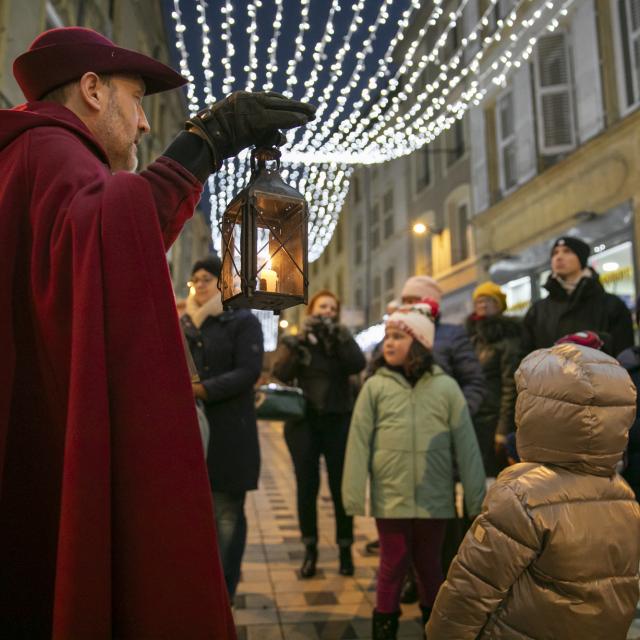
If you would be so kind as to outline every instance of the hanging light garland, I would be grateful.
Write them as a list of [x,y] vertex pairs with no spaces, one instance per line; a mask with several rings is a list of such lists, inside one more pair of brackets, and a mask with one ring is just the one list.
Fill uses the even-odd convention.
[[[474,0],[461,0],[446,13],[443,0],[435,0],[428,14],[415,24],[422,0],[380,0],[375,20],[365,21],[365,0],[352,0],[352,4],[331,0],[320,37],[310,44],[312,0],[298,0],[297,31],[294,42],[282,42],[286,0],[248,0],[241,21],[248,24],[239,35],[232,0],[217,0],[221,19],[213,26],[207,0],[196,0],[195,6],[200,33],[200,64],[203,72],[202,101],[205,106],[215,101],[214,78],[221,77],[221,95],[237,90],[278,90],[289,96],[315,103],[318,117],[309,125],[290,134],[290,143],[283,148],[283,176],[300,190],[310,203],[309,252],[311,261],[319,256],[331,237],[348,190],[353,165],[377,163],[404,156],[430,143],[462,117],[471,106],[478,105],[495,86],[504,86],[511,72],[529,59],[539,35],[557,28],[574,0],[566,0],[560,5],[550,0],[515,0],[508,16],[493,21],[498,0],[489,0],[484,12],[470,24],[464,24],[465,11]],[[228,202],[242,187],[248,171],[247,152],[225,162],[222,168],[209,179],[211,214],[214,219],[223,212]],[[201,108],[192,72],[180,0],[173,0],[173,19],[181,74],[188,80],[187,97],[190,114]],[[234,37],[247,48],[242,81],[233,76],[241,63],[235,61]],[[260,29],[268,25],[271,30],[265,39],[267,62],[262,66],[259,59]],[[401,17],[386,45],[381,39],[393,13]],[[351,19],[337,23],[337,14],[351,10]],[[220,76],[214,75],[213,60],[222,67]],[[308,70],[302,79],[302,63]],[[313,8],[328,6],[318,1]],[[218,229],[214,223],[214,244]],[[272,13],[266,16],[265,3]],[[214,30],[220,42],[215,45]]]

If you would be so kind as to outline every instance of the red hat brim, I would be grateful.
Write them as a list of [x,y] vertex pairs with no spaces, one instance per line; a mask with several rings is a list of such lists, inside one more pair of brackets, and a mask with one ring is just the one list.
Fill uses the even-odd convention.
[[28,101],[37,101],[54,89],[79,78],[87,72],[132,74],[139,75],[145,83],[147,95],[177,88],[186,84],[187,80],[168,66],[141,53],[113,45],[87,42],[52,44],[27,51],[15,59],[13,66],[14,76]]

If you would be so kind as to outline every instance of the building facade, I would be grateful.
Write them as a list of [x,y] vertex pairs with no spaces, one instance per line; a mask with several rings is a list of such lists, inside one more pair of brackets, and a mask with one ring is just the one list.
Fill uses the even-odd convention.
[[477,214],[473,217],[481,275],[491,277],[505,288],[511,313],[523,314],[531,303],[546,294],[543,286],[549,274],[549,250],[555,238],[563,234],[578,235],[593,247],[592,263],[607,290],[618,295],[632,308],[638,292],[638,246],[640,227],[637,213],[640,202],[640,165],[638,161],[640,112],[640,3],[636,0],[576,0],[556,30],[540,37],[528,63],[521,66],[509,81],[470,114],[472,138],[481,142],[472,148],[473,197]]
[[[171,65],[168,40],[163,19],[163,8],[161,0],[134,2],[122,0],[27,0],[23,2],[0,0],[0,108],[9,108],[24,102],[24,98],[12,75],[13,60],[24,51],[36,36],[46,29],[64,26],[83,26],[95,29],[121,46],[137,50]],[[144,97],[144,107],[153,132],[143,137],[139,146],[140,167],[143,167],[160,155],[183,125],[187,111],[184,98],[180,90]],[[201,212],[197,212],[168,254],[168,258],[176,291],[180,296],[185,294],[191,263],[209,252],[211,244],[211,236],[208,224]]]

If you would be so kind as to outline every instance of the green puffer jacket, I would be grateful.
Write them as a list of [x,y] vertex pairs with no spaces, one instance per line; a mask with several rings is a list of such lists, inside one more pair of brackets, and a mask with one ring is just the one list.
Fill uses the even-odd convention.
[[432,373],[425,374],[414,387],[399,373],[382,366],[364,385],[355,406],[349,434],[342,484],[343,503],[348,514],[365,516],[365,499],[367,476],[371,475],[371,515],[380,518],[451,518],[455,517],[453,463],[455,455],[465,492],[465,502],[469,514],[479,514],[485,492],[485,478],[481,456],[465,399],[456,382],[435,365]]

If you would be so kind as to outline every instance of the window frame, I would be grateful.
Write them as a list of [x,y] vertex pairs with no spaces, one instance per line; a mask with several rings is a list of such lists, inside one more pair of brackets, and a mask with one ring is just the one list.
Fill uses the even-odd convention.
[[[517,136],[516,134],[515,107],[515,102],[513,92],[513,87],[509,87],[498,96],[496,100],[495,112],[496,130],[496,144],[498,152],[498,161],[500,190],[502,195],[504,196],[514,191],[518,186]],[[512,131],[507,138],[503,138],[502,133],[501,103],[508,98],[510,100],[512,116]],[[514,183],[508,187],[506,184],[506,174],[504,164],[504,149],[513,144],[513,162],[514,164],[512,174],[514,177]]]
[[[537,144],[540,155],[545,156],[556,156],[569,153],[576,149],[578,137],[575,108],[574,85],[573,69],[569,45],[570,33],[563,29],[557,29],[552,33],[543,35],[538,39],[533,60],[534,86],[535,94],[534,98],[536,110],[536,121],[538,136]],[[571,143],[547,145],[545,138],[545,125],[543,103],[544,97],[550,95],[561,95],[565,93],[568,97],[569,103],[568,112],[570,121],[569,128],[572,139]],[[540,42],[545,39],[554,38],[562,35],[565,61],[567,70],[567,82],[563,84],[557,84],[550,87],[541,87],[540,60],[539,56],[540,50]]]

